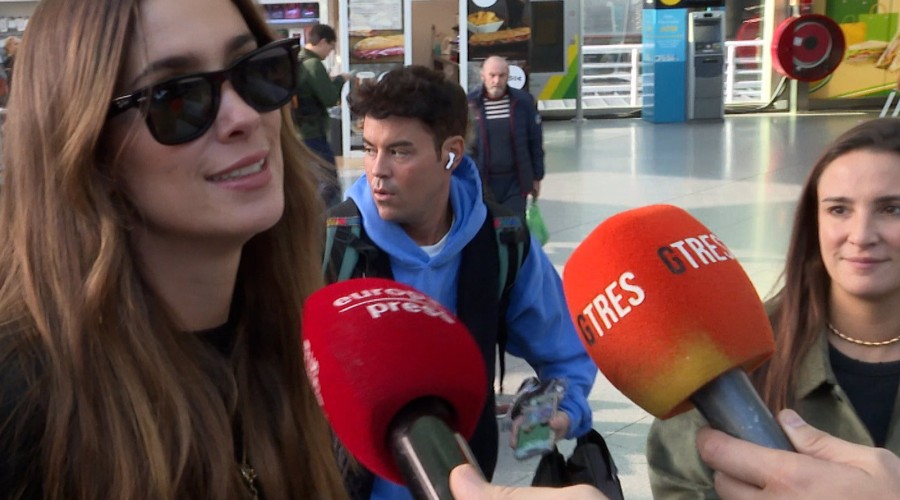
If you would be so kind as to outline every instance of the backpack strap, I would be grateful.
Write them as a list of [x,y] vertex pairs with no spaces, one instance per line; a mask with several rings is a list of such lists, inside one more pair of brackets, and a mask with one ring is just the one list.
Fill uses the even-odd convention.
[[[327,210],[326,237],[322,269],[327,284],[366,275],[388,278],[393,278],[388,257],[366,236],[362,223],[362,217],[358,207],[353,200],[349,198]],[[337,438],[333,436],[334,450],[345,488],[352,499],[359,500],[368,499],[372,491],[375,475],[359,465]]]
[[493,216],[493,225],[496,236],[500,261],[500,273],[498,287],[498,296],[502,297],[510,291],[515,282],[519,270],[524,260],[529,240],[527,230],[519,217],[515,215],[506,215],[498,214]]
[[328,283],[332,283],[349,279],[358,264],[359,254],[354,248],[354,242],[360,238],[362,230],[362,223],[359,209],[353,201],[349,199],[329,209],[326,224],[326,237],[322,270],[323,275]]
[[510,209],[493,201],[485,200],[488,211],[488,216],[493,218],[493,225],[496,238],[499,261],[499,276],[498,285],[499,307],[499,318],[497,342],[499,365],[499,390],[503,392],[503,383],[505,375],[505,355],[508,336],[508,330],[506,322],[506,313],[508,308],[510,292],[515,283],[520,268],[530,249],[530,235],[527,228],[519,216]]
[[327,210],[325,250],[323,257],[322,272],[327,284],[363,276],[379,277],[393,279],[389,257],[369,239],[364,230],[360,211],[354,201],[350,198]]

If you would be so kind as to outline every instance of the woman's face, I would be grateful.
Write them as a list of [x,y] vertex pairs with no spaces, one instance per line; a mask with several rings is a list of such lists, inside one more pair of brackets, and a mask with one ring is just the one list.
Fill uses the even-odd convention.
[[834,160],[822,173],[818,185],[819,242],[823,261],[832,281],[832,300],[850,298],[872,300],[896,300],[900,295],[900,155],[894,153],[857,150],[843,155]]
[[[249,106],[226,80],[221,86],[221,103],[213,125],[201,136],[189,142],[172,146],[159,143],[151,134],[142,115],[135,134],[129,132],[129,125],[139,111],[133,108],[110,120],[112,148],[124,148],[115,166],[130,198],[140,214],[138,224],[141,247],[158,248],[225,244],[233,246],[274,225],[282,215],[284,206],[283,183],[283,161],[280,140],[281,117],[279,110],[261,114]],[[139,36],[132,44],[125,73],[124,86],[116,93],[122,95],[166,79],[190,73],[219,70],[258,46],[237,9],[230,0],[142,0]]]

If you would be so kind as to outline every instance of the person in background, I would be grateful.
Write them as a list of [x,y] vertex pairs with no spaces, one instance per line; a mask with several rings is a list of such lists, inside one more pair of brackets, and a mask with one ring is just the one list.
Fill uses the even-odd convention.
[[900,491],[900,457],[886,449],[851,443],[831,436],[807,424],[793,410],[782,410],[778,417],[785,432],[798,453],[770,449],[738,439],[704,426],[698,433],[697,445],[703,461],[715,471],[715,491],[725,499],[806,499],[839,498],[876,499]]
[[4,45],[4,52],[3,67],[6,73],[8,81],[11,81],[13,70],[20,41],[19,37],[13,36],[5,38]]
[[[773,414],[790,407],[812,425],[843,440],[869,447],[881,447],[896,455],[900,452],[900,401],[897,396],[900,385],[900,119],[879,119],[862,123],[840,136],[830,145],[809,173],[797,207],[783,274],[783,287],[767,304],[775,335],[776,347],[773,357],[752,375],[760,395]],[[707,498],[714,495],[713,471],[704,465],[695,445],[698,430],[705,422],[696,410],[653,424],[648,438],[648,461],[654,498]]]
[[[15,56],[20,41],[18,37],[10,36],[5,39],[2,64],[0,64],[0,106],[6,106],[8,101],[9,92],[11,87],[12,73],[15,60]],[[0,116],[0,121],[4,118]]]
[[537,199],[540,193],[540,184],[545,174],[542,123],[534,100],[528,92],[508,86],[509,66],[505,59],[498,56],[490,56],[483,62],[481,70],[482,86],[468,94],[468,102],[474,113],[476,125],[472,149],[472,154],[488,193],[493,199],[519,214],[524,221],[528,194]]
[[[356,89],[349,100],[353,115],[363,117],[364,173],[348,191],[348,200],[329,210],[329,225],[352,219],[360,222],[357,238],[334,238],[335,246],[357,244],[359,258],[351,275],[341,277],[332,271],[344,262],[333,261],[325,267],[329,281],[361,276],[391,278],[411,286],[435,298],[465,323],[482,351],[491,385],[494,379],[496,354],[501,330],[506,330],[507,352],[527,360],[542,380],[563,379],[569,387],[549,425],[557,439],[580,437],[592,427],[592,412],[587,401],[597,370],[580,341],[568,314],[559,276],[541,248],[533,239],[511,286],[498,297],[498,238],[494,222],[503,220],[524,231],[522,222],[511,211],[503,211],[504,219],[496,219],[503,207],[483,201],[480,177],[473,161],[464,154],[468,117],[465,92],[458,84],[446,80],[443,74],[419,65],[392,70],[378,81],[370,80]],[[498,434],[493,387],[488,388],[488,400],[469,444],[487,478],[491,479],[498,456]],[[409,499],[409,491],[391,482],[351,471],[346,475],[355,499]]]
[[321,194],[327,206],[333,206],[341,201],[341,192],[337,173],[335,156],[328,138],[331,120],[328,109],[338,104],[342,87],[348,75],[339,75],[331,78],[322,61],[334,51],[336,43],[336,34],[333,28],[324,24],[318,24],[310,29],[306,43],[300,55],[301,66],[299,88],[293,113],[295,122],[306,146],[324,160],[324,172],[326,180],[331,182],[320,186]]
[[[0,63],[0,107],[4,107],[7,105],[9,90],[9,78],[3,65]],[[0,117],[0,124],[4,118],[1,114]]]
[[292,40],[275,42],[253,0],[42,0],[36,7],[23,41],[4,131],[4,183],[0,197],[0,368],[0,490],[7,498],[128,499],[218,498],[227,499],[346,499],[331,444],[330,433],[306,377],[298,337],[303,299],[320,286],[321,210],[308,164],[313,160],[294,133],[288,107],[296,86],[298,45]]

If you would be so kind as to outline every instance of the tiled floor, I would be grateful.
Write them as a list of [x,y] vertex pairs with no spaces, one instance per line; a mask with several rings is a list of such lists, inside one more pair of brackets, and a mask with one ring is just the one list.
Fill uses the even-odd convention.
[[[841,132],[875,115],[858,113],[826,115],[729,115],[723,122],[687,124],[650,124],[639,119],[593,120],[579,124],[569,121],[547,121],[544,126],[547,173],[542,189],[541,207],[552,235],[545,249],[560,273],[573,249],[605,218],[623,210],[656,203],[674,204],[687,210],[719,236],[736,255],[763,298],[771,292],[781,270],[794,207],[801,183],[823,147]],[[618,467],[626,498],[651,499],[644,448],[652,417],[625,398],[600,375],[589,398],[594,412],[594,427],[606,438]],[[509,435],[501,435],[501,453],[495,483],[521,485],[528,484],[538,459],[518,463],[505,444]],[[512,391],[532,372],[526,363],[511,358],[508,362],[506,387]],[[357,168],[342,169],[345,185],[360,172]],[[570,442],[560,445],[566,454],[574,444]]]

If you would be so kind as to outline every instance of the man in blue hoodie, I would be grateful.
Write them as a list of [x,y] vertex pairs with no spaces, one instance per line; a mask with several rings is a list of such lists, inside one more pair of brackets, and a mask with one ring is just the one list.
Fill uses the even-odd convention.
[[[468,113],[466,95],[460,86],[445,79],[443,74],[418,65],[390,71],[379,82],[371,81],[357,88],[350,100],[352,114],[363,117],[364,174],[348,191],[349,200],[330,210],[329,215],[336,215],[349,204],[355,205],[361,218],[361,237],[370,249],[361,253],[355,276],[364,275],[391,278],[431,295],[459,317],[474,336],[484,355],[489,380],[493,380],[498,330],[506,329],[507,351],[528,361],[541,379],[559,378],[567,381],[567,391],[549,425],[559,438],[574,438],[585,434],[592,427],[592,412],[586,400],[597,371],[577,335],[569,317],[558,275],[542,249],[532,240],[502,307],[496,283],[484,274],[484,261],[497,262],[494,216],[483,200],[481,178],[472,160],[464,155]],[[487,478],[492,478],[499,446],[493,387],[489,387],[488,399],[470,446]],[[357,474],[350,483],[354,499],[411,499],[406,489],[380,478],[362,482]],[[492,251],[471,252],[473,242],[487,234],[493,243]]]

